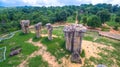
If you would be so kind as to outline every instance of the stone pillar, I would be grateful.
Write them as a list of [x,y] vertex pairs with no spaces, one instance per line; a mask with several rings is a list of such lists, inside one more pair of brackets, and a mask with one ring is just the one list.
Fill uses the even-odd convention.
[[36,35],[37,38],[41,38],[40,37],[41,32],[42,24],[40,21],[39,23],[35,25]]
[[86,32],[86,28],[80,24],[73,24],[75,25],[65,26],[64,30],[66,43],[66,49],[70,51],[72,51],[71,61],[79,63],[81,63],[80,56],[81,50],[81,46],[83,34],[84,33]]
[[51,24],[49,23],[47,24],[46,24],[48,35],[48,39],[51,40],[52,40],[52,32],[53,28]]
[[71,31],[69,27],[70,26],[66,26],[64,29],[65,36],[66,44],[66,49],[70,51],[71,51],[71,39],[72,41],[71,35]]
[[29,33],[29,29],[30,21],[28,20],[21,20],[20,22],[22,29],[23,33]]

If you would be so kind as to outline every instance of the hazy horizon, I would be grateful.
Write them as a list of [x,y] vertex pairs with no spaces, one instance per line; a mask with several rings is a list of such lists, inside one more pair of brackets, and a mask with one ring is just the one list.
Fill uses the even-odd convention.
[[71,1],[67,0],[0,0],[0,6],[8,7],[21,6],[44,6],[48,7],[49,6],[63,6],[74,5],[78,6],[82,4],[91,4],[96,5],[94,4],[105,3],[107,4],[118,5],[116,4],[120,5],[120,0],[83,0],[85,1],[79,0],[69,0]]

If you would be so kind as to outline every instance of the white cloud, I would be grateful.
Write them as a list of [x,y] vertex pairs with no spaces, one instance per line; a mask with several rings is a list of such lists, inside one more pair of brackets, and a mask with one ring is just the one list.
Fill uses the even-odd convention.
[[114,5],[116,4],[119,4],[120,6],[120,0],[113,0],[109,2]]
[[91,3],[91,0],[75,0],[81,3],[82,4],[87,4]]
[[57,0],[43,0],[43,4],[44,2],[46,6],[62,6],[64,4],[62,3],[61,3]]
[[120,0],[76,0],[83,3],[84,4],[88,3],[95,4],[102,3],[113,4],[113,5],[118,4],[120,5]]
[[104,3],[111,4],[116,5],[114,4],[119,4],[120,6],[120,0],[0,0],[0,4],[1,6],[1,2],[3,6],[4,4],[6,5],[17,6],[18,5],[23,6],[21,5],[25,6],[23,5],[34,6],[57,6],[70,5],[74,5],[87,4],[91,4],[89,3],[93,4]]
[[63,6],[63,3],[61,3],[57,0],[24,0],[22,1],[28,5],[37,6]]
[[37,0],[22,0],[23,2],[29,5],[37,5]]

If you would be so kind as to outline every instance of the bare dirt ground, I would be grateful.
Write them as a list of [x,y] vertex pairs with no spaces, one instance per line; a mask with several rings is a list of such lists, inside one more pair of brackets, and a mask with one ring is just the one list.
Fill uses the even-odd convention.
[[50,67],[60,67],[60,66],[56,60],[57,59],[48,52],[46,47],[39,42],[33,42],[32,39],[29,39],[28,42],[34,44],[32,45],[40,47],[40,49],[34,52],[29,56],[26,58],[28,59],[26,59],[19,65],[17,66],[20,67],[29,67],[27,66],[28,62],[29,59],[38,55],[41,55],[43,59],[44,60],[48,62],[49,66]]
[[[62,60],[64,67],[80,67],[84,65],[84,61],[86,57],[88,60],[91,56],[97,58],[101,58],[97,53],[101,52],[102,51],[98,48],[110,48],[108,49],[113,50],[115,49],[111,46],[107,46],[102,44],[96,43],[89,41],[83,40],[82,43],[82,49],[86,50],[85,51],[85,58],[80,59],[82,60],[82,64],[71,63],[70,58],[66,59],[65,57],[63,58],[62,59]],[[95,66],[93,67],[97,66],[93,63],[90,63]]]

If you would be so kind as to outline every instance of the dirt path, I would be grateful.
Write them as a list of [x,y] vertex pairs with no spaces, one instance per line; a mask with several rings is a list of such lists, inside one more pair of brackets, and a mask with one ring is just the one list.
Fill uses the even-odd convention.
[[27,61],[31,58],[37,56],[37,55],[41,55],[43,59],[44,60],[48,62],[49,66],[50,67],[60,67],[60,66],[56,60],[57,59],[48,52],[46,47],[39,42],[33,42],[31,38],[30,40],[27,41],[30,43],[31,43],[35,46],[41,47],[40,48],[40,49],[34,52],[29,56],[28,55],[27,59],[22,62],[18,67],[29,67],[27,66],[28,62]]
[[[100,50],[101,47],[101,49],[104,48],[108,48],[109,50],[113,50],[115,49],[111,46],[108,46],[101,44],[89,41],[83,40],[82,43],[82,49],[84,49],[85,50],[85,58],[83,58],[81,58],[82,62],[82,64],[72,63],[70,60],[70,58],[64,58],[66,57],[62,58],[62,60],[64,67],[80,67],[84,65],[84,63],[86,57],[88,60],[90,57],[101,58],[101,57],[97,54],[103,50]],[[88,63],[94,65],[94,67],[96,67],[96,65],[95,64],[91,62],[92,63]]]
[[78,12],[76,10],[76,17],[75,24],[78,24],[79,20],[78,22]]

